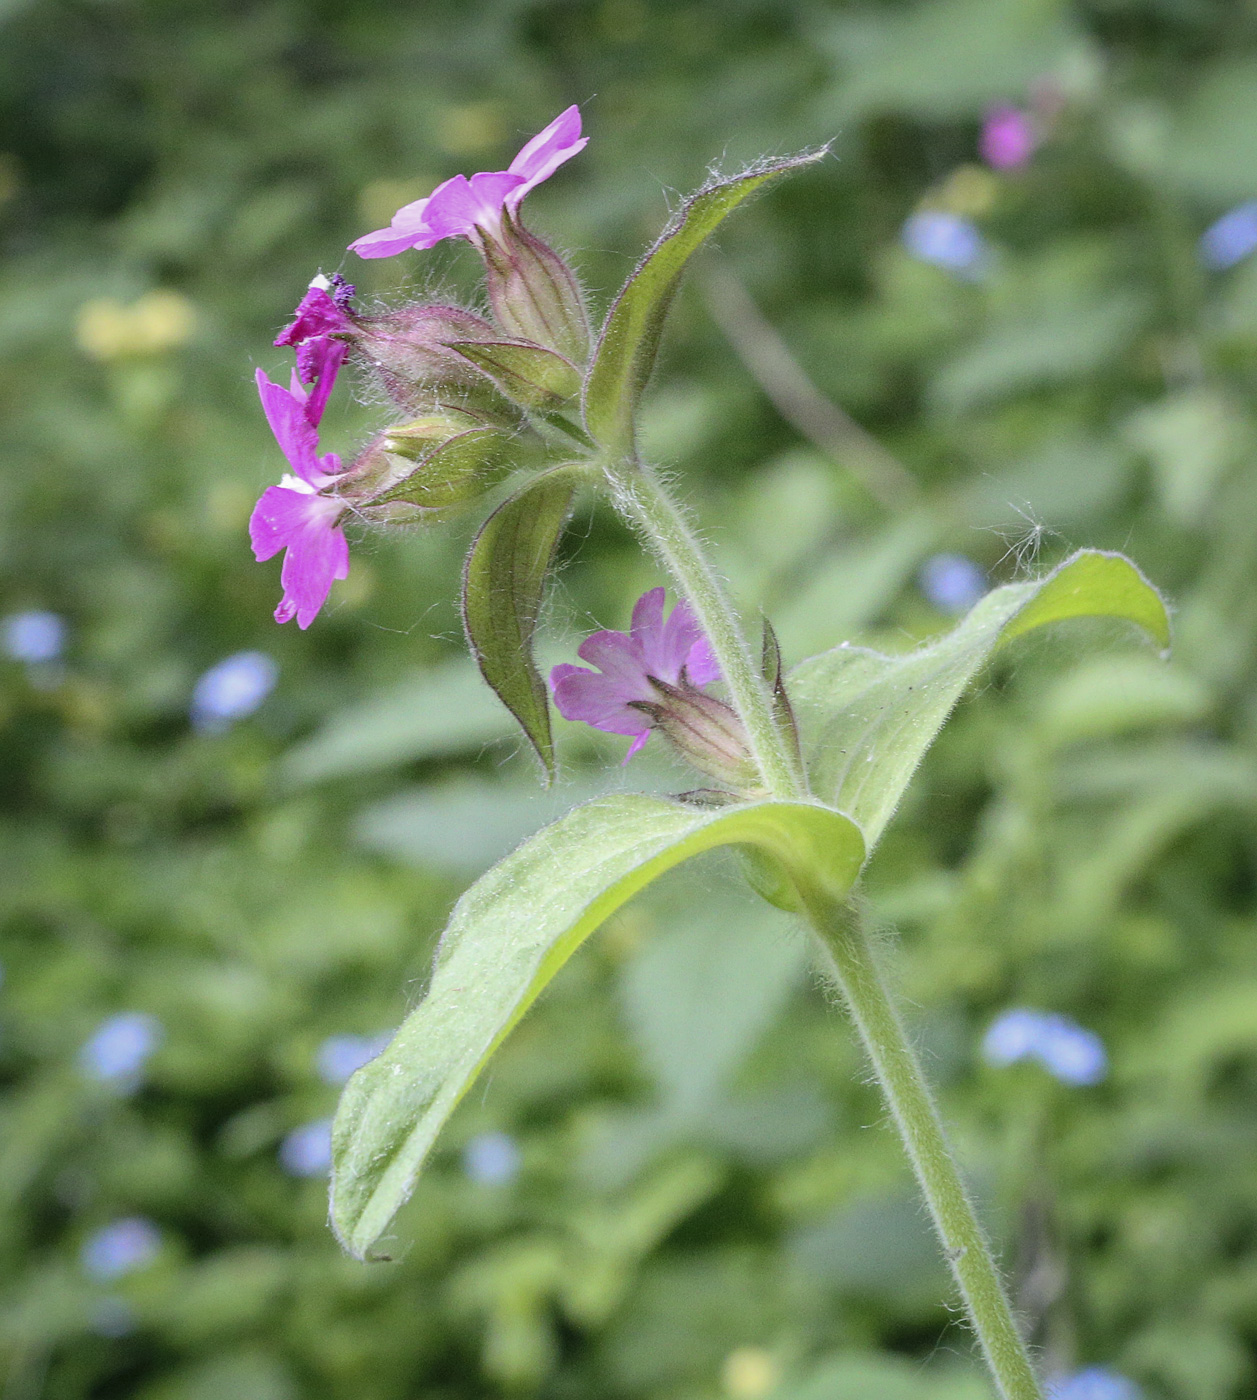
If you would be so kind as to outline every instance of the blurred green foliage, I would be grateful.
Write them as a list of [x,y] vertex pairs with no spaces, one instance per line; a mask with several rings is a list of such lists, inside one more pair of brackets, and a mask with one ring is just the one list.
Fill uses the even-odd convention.
[[[918,487],[887,510],[859,484],[875,449],[857,433],[808,443],[779,417],[720,330],[701,274],[683,295],[647,419],[652,452],[674,466],[744,606],[771,612],[790,661],[852,635],[899,648],[949,625],[917,583],[928,556],[960,550],[1005,582],[1084,544],[1127,549],[1178,605],[1175,661],[1091,650],[1085,626],[1022,645],[963,706],[921,771],[868,876],[875,909],[903,934],[888,950],[958,1143],[1048,1365],[1112,1364],[1165,1400],[1225,1400],[1257,1385],[1257,480],[1251,470],[1257,373],[1257,258],[1218,274],[1200,265],[1197,238],[1230,205],[1257,196],[1257,11],[1220,0],[930,0],[912,7],[799,0],[430,0],[425,5],[12,0],[0,8],[0,493],[0,613],[50,609],[69,624],[61,661],[0,661],[0,1393],[7,1399],[273,1400],[482,1395],[958,1400],[982,1394],[910,1181],[846,1028],[814,985],[790,921],[748,900],[725,862],[705,861],[631,907],[567,969],[460,1112],[399,1227],[397,1263],[367,1267],[340,1258],[325,1226],[325,1182],[284,1171],[279,1145],[335,1104],[318,1055],[327,1036],[386,1032],[412,1001],[449,903],[468,880],[541,822],[606,785],[686,787],[657,754],[618,769],[619,747],[559,727],[565,780],[548,795],[462,652],[453,595],[470,527],[356,542],[352,575],[308,634],[273,625],[278,567],[253,564],[243,529],[253,500],[281,467],[252,392],[251,367],[284,365],[269,343],[316,269],[344,270],[369,299],[444,281],[471,296],[475,264],[456,250],[364,265],[339,250],[449,173],[496,166],[568,101],[581,101],[591,145],[528,206],[605,297],[705,165],[834,140],[832,158],[756,203],[723,233],[721,252],[816,385],[903,462]],[[566,656],[590,621],[618,627],[655,572],[601,509],[575,532],[550,620],[552,654]],[[1104,1036],[1113,1068],[1102,1086],[1069,1090],[1033,1066],[984,1066],[979,1039],[997,1012],[1019,1003],[1066,1013]],[[276,658],[281,679],[256,715],[218,734],[189,726],[191,687],[208,666],[247,648]],[[909,256],[899,229],[921,207],[972,218],[990,250],[982,275],[963,279]],[[104,1020],[130,1011],[156,1018],[162,1034],[137,1083],[95,1083],[80,1052]],[[975,154],[987,104],[1034,100],[1048,130],[1026,169],[995,175]],[[81,1252],[103,1226],[135,1216],[159,1228],[157,1253],[110,1280]],[[333,448],[364,437],[378,409],[342,399],[324,422]]]

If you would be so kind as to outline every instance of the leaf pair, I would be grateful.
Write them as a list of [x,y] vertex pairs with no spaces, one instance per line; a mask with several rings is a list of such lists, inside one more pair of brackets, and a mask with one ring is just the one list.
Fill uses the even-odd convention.
[[381,1057],[357,1072],[346,1087],[335,1125],[332,1223],[346,1249],[366,1258],[408,1195],[436,1135],[490,1056],[578,945],[628,898],[670,868],[703,851],[731,844],[754,853],[757,882],[780,903],[810,884],[839,899],[849,891],[922,758],[963,689],[997,648],[1043,624],[1079,617],[1109,617],[1134,623],[1162,647],[1168,645],[1168,619],[1161,597],[1123,557],[1089,550],[1076,555],[1043,580],[996,588],[950,635],[901,657],[842,646],[795,667],[790,686],[816,781],[831,804],[764,802],[711,812],[635,793],[604,797],[575,809],[537,834],[471,887],[456,906],[439,949],[428,993]]
[[[464,591],[464,621],[469,644],[485,679],[516,718],[551,779],[555,770],[549,699],[531,652],[549,570],[581,473],[578,467],[561,467],[537,477],[495,512],[476,539],[467,562]],[[624,285],[607,316],[584,387],[585,426],[597,444],[617,457],[633,452],[635,413],[656,359],[666,316],[688,261],[728,214],[768,181],[820,159],[819,152],[762,164],[734,178],[711,182],[684,204]],[[574,391],[569,362],[550,352],[528,353],[519,345],[460,343],[454,347],[497,380],[512,396],[541,412],[558,408]]]

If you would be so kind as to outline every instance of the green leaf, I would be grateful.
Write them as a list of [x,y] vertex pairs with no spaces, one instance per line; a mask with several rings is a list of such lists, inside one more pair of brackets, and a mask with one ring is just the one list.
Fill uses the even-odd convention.
[[858,874],[865,850],[858,829],[847,818],[814,804],[770,802],[712,812],[641,794],[616,794],[579,807],[529,840],[471,887],[456,906],[440,944],[428,993],[381,1056],[357,1072],[346,1086],[335,1123],[331,1215],[335,1231],[349,1252],[365,1258],[408,1195],[438,1132],[495,1049],[583,940],[635,893],[674,865],[702,852],[729,844],[749,846],[772,858],[795,881],[818,882],[838,897],[846,893]]
[[467,557],[463,583],[463,615],[468,641],[485,680],[517,719],[541,761],[548,777],[553,777],[554,759],[548,693],[532,657],[532,647],[548,572],[583,469],[566,465],[539,475],[492,513],[478,534]]
[[1041,580],[1004,586],[989,593],[951,634],[904,656],[889,656],[845,644],[803,662],[790,673],[790,692],[803,733],[815,792],[858,822],[872,850],[918,765],[967,685],[999,647],[1036,627],[1073,617],[1110,617],[1134,622],[1162,647],[1169,647],[1169,618],[1160,595],[1124,556],[1098,551],[1080,551]]
[[633,448],[636,407],[652,371],[666,315],[688,260],[733,209],[768,181],[821,159],[822,151],[756,165],[736,178],[712,181],[685,202],[626,282],[607,316],[585,386],[584,406],[586,426],[593,437],[614,452],[627,452]]
[[507,396],[529,409],[544,413],[559,409],[581,391],[581,376],[576,367],[560,354],[529,342],[502,341],[451,342],[448,348],[460,354],[491,377]]
[[385,770],[414,762],[476,750],[513,733],[511,722],[485,686],[469,657],[463,656],[412,674],[399,683],[333,715],[319,730],[290,749],[283,757],[279,773],[285,786],[300,787],[332,779]]

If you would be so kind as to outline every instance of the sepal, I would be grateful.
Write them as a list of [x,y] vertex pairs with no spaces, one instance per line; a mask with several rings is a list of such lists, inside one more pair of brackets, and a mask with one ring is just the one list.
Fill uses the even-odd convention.
[[580,393],[582,379],[580,372],[573,363],[561,354],[528,341],[506,341],[500,340],[453,342],[449,347],[491,378],[504,395],[531,411],[545,414],[560,410]]
[[495,338],[498,333],[488,321],[461,308],[446,304],[405,304],[357,319],[353,347],[390,398],[399,406],[417,413],[451,401],[464,402],[487,413],[500,413],[503,407],[490,381],[466,357],[451,348],[451,344]]
[[557,352],[575,364],[585,364],[589,351],[589,327],[581,289],[570,267],[556,251],[525,228],[509,210],[504,210],[497,236],[482,239],[479,245],[486,267],[488,293],[495,320],[511,339],[530,341]]
[[361,518],[376,523],[399,523],[426,518],[433,512],[452,510],[484,494],[510,469],[505,449],[511,436],[499,429],[488,427],[471,416],[453,411],[423,416],[385,431],[376,438],[351,469],[350,484],[343,493]]

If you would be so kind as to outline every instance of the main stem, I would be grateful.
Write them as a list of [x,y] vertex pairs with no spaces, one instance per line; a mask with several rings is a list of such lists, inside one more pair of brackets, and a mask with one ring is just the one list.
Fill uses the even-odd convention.
[[943,1127],[916,1055],[880,973],[872,944],[857,910],[815,890],[804,894],[807,915],[822,943],[832,972],[859,1032],[904,1143],[985,1358],[1004,1400],[1042,1400],[1042,1394],[994,1261],[946,1140]]
[[630,458],[605,467],[618,506],[641,533],[668,570],[702,626],[746,730],[751,749],[765,787],[774,798],[795,799],[807,796],[806,781],[775,718],[767,686],[752,658],[735,613],[723,587],[687,521],[651,469]]

